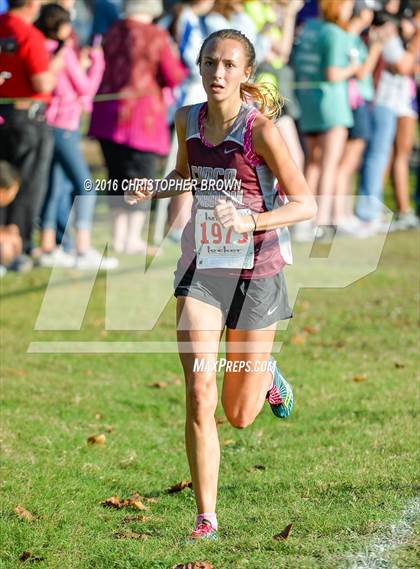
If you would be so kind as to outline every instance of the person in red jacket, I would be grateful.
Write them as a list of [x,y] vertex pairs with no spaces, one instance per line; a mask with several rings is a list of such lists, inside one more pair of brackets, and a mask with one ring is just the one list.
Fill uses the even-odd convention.
[[[0,86],[0,99],[6,99],[0,106],[0,115],[3,120],[0,126],[0,160],[5,160],[11,163],[18,169],[21,181],[20,192],[7,209],[7,224],[17,224],[23,241],[23,252],[30,253],[32,249],[32,234],[35,220],[38,214],[46,188],[48,171],[52,148],[51,136],[45,121],[45,105],[54,86],[55,78],[54,73],[61,63],[59,55],[50,62],[42,33],[32,25],[38,15],[41,4],[40,0],[9,0],[9,11],[0,16],[0,70],[6,78]],[[28,268],[31,264],[30,259],[22,256],[21,263],[17,263],[16,268]]]

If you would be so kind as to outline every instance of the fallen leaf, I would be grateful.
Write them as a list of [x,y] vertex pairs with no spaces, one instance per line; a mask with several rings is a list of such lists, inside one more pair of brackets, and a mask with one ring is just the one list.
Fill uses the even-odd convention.
[[36,517],[30,512],[21,506],[18,505],[14,510],[17,515],[22,519],[29,522],[35,521]]
[[318,325],[315,326],[307,325],[305,326],[304,327],[304,331],[309,334],[315,334],[320,332],[320,326]]
[[3,368],[3,373],[5,376],[18,377],[27,377],[28,375],[28,371],[24,369],[8,368],[4,369]]
[[352,378],[354,382],[359,383],[366,381],[368,377],[367,374],[357,374]]
[[227,418],[224,416],[216,416],[215,418],[216,424],[217,426],[223,424],[227,422]]
[[103,418],[103,414],[101,413],[96,413],[95,415],[95,419],[99,420]]
[[235,442],[233,439],[226,439],[223,441],[223,445],[226,446],[228,446],[236,443]]
[[129,529],[126,530],[122,530],[115,533],[114,532],[114,537],[117,539],[125,539],[144,540],[150,538],[150,534],[144,533],[138,533],[133,531]]
[[176,380],[170,382],[170,385],[173,385],[178,386],[182,384],[181,380],[177,379],[174,379]]
[[148,509],[141,501],[137,500],[133,501],[128,501],[128,503],[126,505],[124,502],[124,507],[126,507],[130,506],[136,508],[134,509],[143,510],[148,510]]
[[105,507],[109,507],[119,509],[123,508],[132,507],[138,510],[149,510],[141,501],[139,494],[135,494],[127,499],[120,500],[117,496],[113,496],[100,503]]
[[168,387],[169,384],[167,382],[161,381],[160,382],[156,382],[151,384],[149,384],[149,387],[162,389]]
[[24,562],[28,560],[28,559],[32,562],[39,562],[44,560],[44,558],[43,557],[34,555],[32,552],[27,550],[27,551],[22,552],[19,557],[19,561]]
[[395,368],[400,369],[404,368],[405,366],[405,364],[401,362],[396,361],[395,363],[394,361],[394,364]]
[[128,500],[132,501],[136,501],[141,500],[143,499],[143,495],[142,497],[137,491],[130,496],[129,495]]
[[168,493],[176,493],[181,491],[186,488],[192,488],[192,481],[188,481],[182,480],[182,481],[176,484],[168,489]]
[[106,436],[103,434],[99,434],[101,435],[93,435],[88,437],[87,441],[89,444],[96,445],[104,445],[106,440]]
[[100,503],[105,507],[111,507],[119,509],[122,507],[121,501],[118,497],[114,496],[113,496]]
[[256,464],[258,465],[253,465],[250,470],[253,471],[257,471],[266,470],[266,467],[264,465]]
[[123,501],[123,507],[128,507],[130,506],[136,508],[134,509],[143,510],[148,510],[148,509],[142,502],[143,497],[141,496],[137,493],[135,493],[127,499]]
[[276,541],[287,540],[291,532],[291,531],[293,524],[289,524],[278,534],[274,535],[272,539]]
[[145,502],[150,503],[155,503],[159,502],[159,498],[153,497],[149,497],[151,498],[145,498]]
[[210,562],[206,561],[196,561],[194,562],[190,562],[178,564],[172,567],[172,569],[213,569],[213,565]]
[[304,334],[298,334],[291,337],[290,343],[294,345],[301,345],[305,344],[306,340],[306,335]]
[[114,427],[109,425],[105,427],[105,431],[108,433],[110,433],[114,431]]

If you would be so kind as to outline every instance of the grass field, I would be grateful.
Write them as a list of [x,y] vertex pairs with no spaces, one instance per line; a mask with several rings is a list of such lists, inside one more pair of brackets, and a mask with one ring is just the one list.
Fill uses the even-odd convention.
[[[235,430],[225,422],[218,426],[222,448],[218,511],[221,539],[215,543],[185,544],[185,537],[191,529],[195,513],[191,489],[168,495],[165,489],[189,477],[183,442],[184,394],[180,364],[176,354],[27,354],[29,343],[40,340],[136,340],[138,333],[104,330],[105,278],[97,279],[81,331],[34,331],[50,272],[41,268],[27,275],[7,275],[2,284],[1,489],[1,568],[12,568],[24,565],[62,569],[121,568],[165,569],[189,561],[207,560],[214,568],[239,569],[330,569],[351,566],[351,558],[398,520],[407,502],[418,494],[416,479],[418,462],[416,361],[419,311],[419,232],[392,234],[387,240],[378,270],[345,289],[302,289],[294,309],[295,316],[286,331],[278,331],[278,340],[285,343],[278,360],[296,390],[296,410],[287,422],[276,421],[268,406],[249,429]],[[414,534],[397,550],[389,554],[388,566],[403,569],[419,567]],[[126,497],[139,492],[148,511],[104,508],[100,502],[112,496]],[[174,301],[169,302],[151,339],[173,340]],[[294,525],[287,541],[272,540],[289,522]],[[23,520],[13,511],[19,505],[35,515],[34,521]],[[104,433],[105,445],[88,445],[87,437]],[[25,550],[31,554],[26,563],[18,559]],[[163,389],[149,386],[155,382],[167,382]],[[132,280],[132,294],[141,295]]]

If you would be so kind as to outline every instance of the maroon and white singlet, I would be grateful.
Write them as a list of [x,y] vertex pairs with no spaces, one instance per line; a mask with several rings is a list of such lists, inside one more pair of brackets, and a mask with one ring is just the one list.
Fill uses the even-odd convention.
[[257,279],[272,276],[280,272],[285,264],[292,264],[289,232],[287,228],[249,233],[241,235],[223,228],[214,217],[213,211],[219,199],[231,199],[240,214],[247,215],[253,212],[262,213],[287,203],[287,197],[278,188],[275,178],[263,160],[254,153],[252,143],[252,129],[255,118],[259,112],[255,107],[244,103],[227,137],[215,147],[206,141],[204,135],[204,120],[207,110],[207,103],[190,106],[187,112],[186,143],[191,178],[197,180],[197,188],[193,193],[192,215],[183,232],[181,244],[182,255],[178,265],[184,269],[215,275]]

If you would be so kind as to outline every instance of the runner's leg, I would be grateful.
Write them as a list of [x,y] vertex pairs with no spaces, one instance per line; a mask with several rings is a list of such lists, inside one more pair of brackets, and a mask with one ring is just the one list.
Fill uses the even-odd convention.
[[[220,458],[220,449],[216,424],[214,416],[218,400],[216,373],[211,366],[216,364],[220,340],[223,328],[222,313],[220,309],[191,297],[180,296],[177,300],[177,335],[181,362],[184,370],[186,390],[186,413],[185,434],[186,448],[198,513],[215,512]],[[202,359],[208,362],[209,371],[194,371],[194,361],[196,360]]]
[[[265,400],[267,392],[272,384],[273,376],[267,367],[264,371],[256,371],[258,365],[264,370],[263,362],[267,362],[271,354],[273,342],[276,331],[276,323],[266,328],[258,330],[251,330],[227,329],[227,350],[226,357],[227,361],[222,392],[222,402],[226,416],[231,424],[237,428],[244,428],[252,423],[261,410]],[[257,353],[246,351],[247,345],[260,346]],[[233,369],[239,369],[242,361],[249,364],[249,371],[243,367],[240,372]]]

